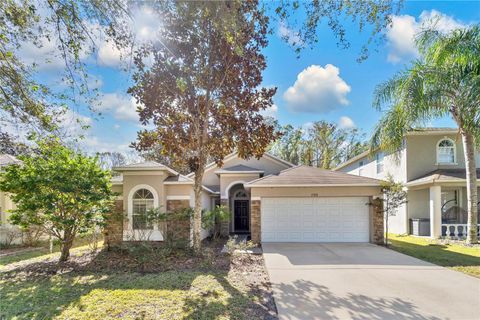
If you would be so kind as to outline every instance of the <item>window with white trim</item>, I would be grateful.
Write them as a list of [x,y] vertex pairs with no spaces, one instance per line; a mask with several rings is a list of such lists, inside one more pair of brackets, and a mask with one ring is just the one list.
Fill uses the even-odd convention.
[[456,153],[455,144],[453,140],[447,138],[443,138],[445,139],[440,140],[437,145],[437,163],[440,164],[455,164],[456,162]]
[[384,171],[384,153],[382,152],[378,152],[376,155],[376,171],[378,175]]
[[149,190],[145,189],[140,189],[135,192],[132,198],[132,226],[134,230],[149,230],[153,229],[153,225],[148,222],[147,215],[148,211],[154,208],[154,195]]

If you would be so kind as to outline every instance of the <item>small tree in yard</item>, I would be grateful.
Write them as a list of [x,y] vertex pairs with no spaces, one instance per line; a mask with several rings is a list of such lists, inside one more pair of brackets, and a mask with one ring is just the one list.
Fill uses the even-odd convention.
[[374,201],[373,205],[377,207],[375,209],[380,211],[383,213],[385,224],[385,244],[388,248],[388,224],[390,216],[395,216],[398,208],[407,202],[407,192],[403,190],[403,186],[402,183],[396,182],[394,181],[392,176],[390,174],[386,180],[382,182],[383,199],[380,200],[382,205],[376,204]]
[[[261,72],[266,68],[266,61],[261,51],[267,44],[268,18],[259,7],[257,1],[201,2],[190,1],[182,2],[168,1],[157,3],[154,8],[162,18],[163,28],[151,44],[138,51],[135,61],[137,70],[134,76],[135,85],[128,90],[142,106],[139,111],[141,122],[145,125],[150,124],[155,129],[140,131],[135,147],[141,152],[160,146],[159,152],[171,158],[174,162],[185,163],[194,173],[194,190],[195,198],[193,224],[193,244],[196,251],[201,249],[201,224],[202,206],[201,202],[202,182],[207,162],[213,160],[220,166],[225,156],[236,150],[241,158],[261,157],[272,140],[277,137],[274,126],[267,123],[259,112],[271,106],[276,88],[259,88],[262,81]],[[152,63],[144,64],[144,58],[151,58]]]
[[54,140],[40,142],[38,153],[28,157],[20,157],[24,164],[7,166],[0,176],[0,191],[12,193],[12,199],[16,204],[16,209],[12,211],[10,219],[12,223],[23,227],[38,226],[42,228],[44,232],[58,239],[61,245],[61,252],[60,261],[66,261],[69,257],[71,247],[76,236],[87,233],[97,226],[104,226],[104,216],[112,209],[113,199],[110,182],[110,174],[100,168],[96,158],[87,157],[68,148]]

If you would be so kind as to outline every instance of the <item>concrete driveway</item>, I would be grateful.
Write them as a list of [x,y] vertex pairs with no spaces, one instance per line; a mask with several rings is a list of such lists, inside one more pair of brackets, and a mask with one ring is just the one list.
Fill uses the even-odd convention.
[[460,319],[480,319],[480,279],[475,278],[404,255],[391,250],[370,244],[349,244],[263,243],[263,249],[266,266],[273,286],[274,296],[280,319]]

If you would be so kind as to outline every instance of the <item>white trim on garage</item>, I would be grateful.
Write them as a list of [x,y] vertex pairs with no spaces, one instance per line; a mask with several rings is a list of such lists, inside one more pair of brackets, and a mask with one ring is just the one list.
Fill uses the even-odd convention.
[[368,205],[369,197],[320,197],[316,198],[308,197],[274,198],[261,198],[261,242],[370,242],[370,209]]

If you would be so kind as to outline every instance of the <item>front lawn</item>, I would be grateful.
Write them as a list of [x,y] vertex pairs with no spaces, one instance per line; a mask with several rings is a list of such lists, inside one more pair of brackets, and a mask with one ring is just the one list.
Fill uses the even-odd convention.
[[0,318],[11,319],[217,319],[276,319],[276,312],[262,256],[244,255],[229,256],[220,254],[216,248],[204,257],[192,257],[184,253],[170,253],[160,249],[149,251],[139,262],[130,251],[121,251],[92,253],[88,252],[73,257],[72,261],[60,267],[51,258],[41,261],[36,258],[29,264],[24,263],[12,269],[8,264],[0,276]]
[[429,239],[410,236],[389,234],[390,248],[405,254],[442,266],[480,278],[480,246],[466,246],[461,244],[444,242]]

